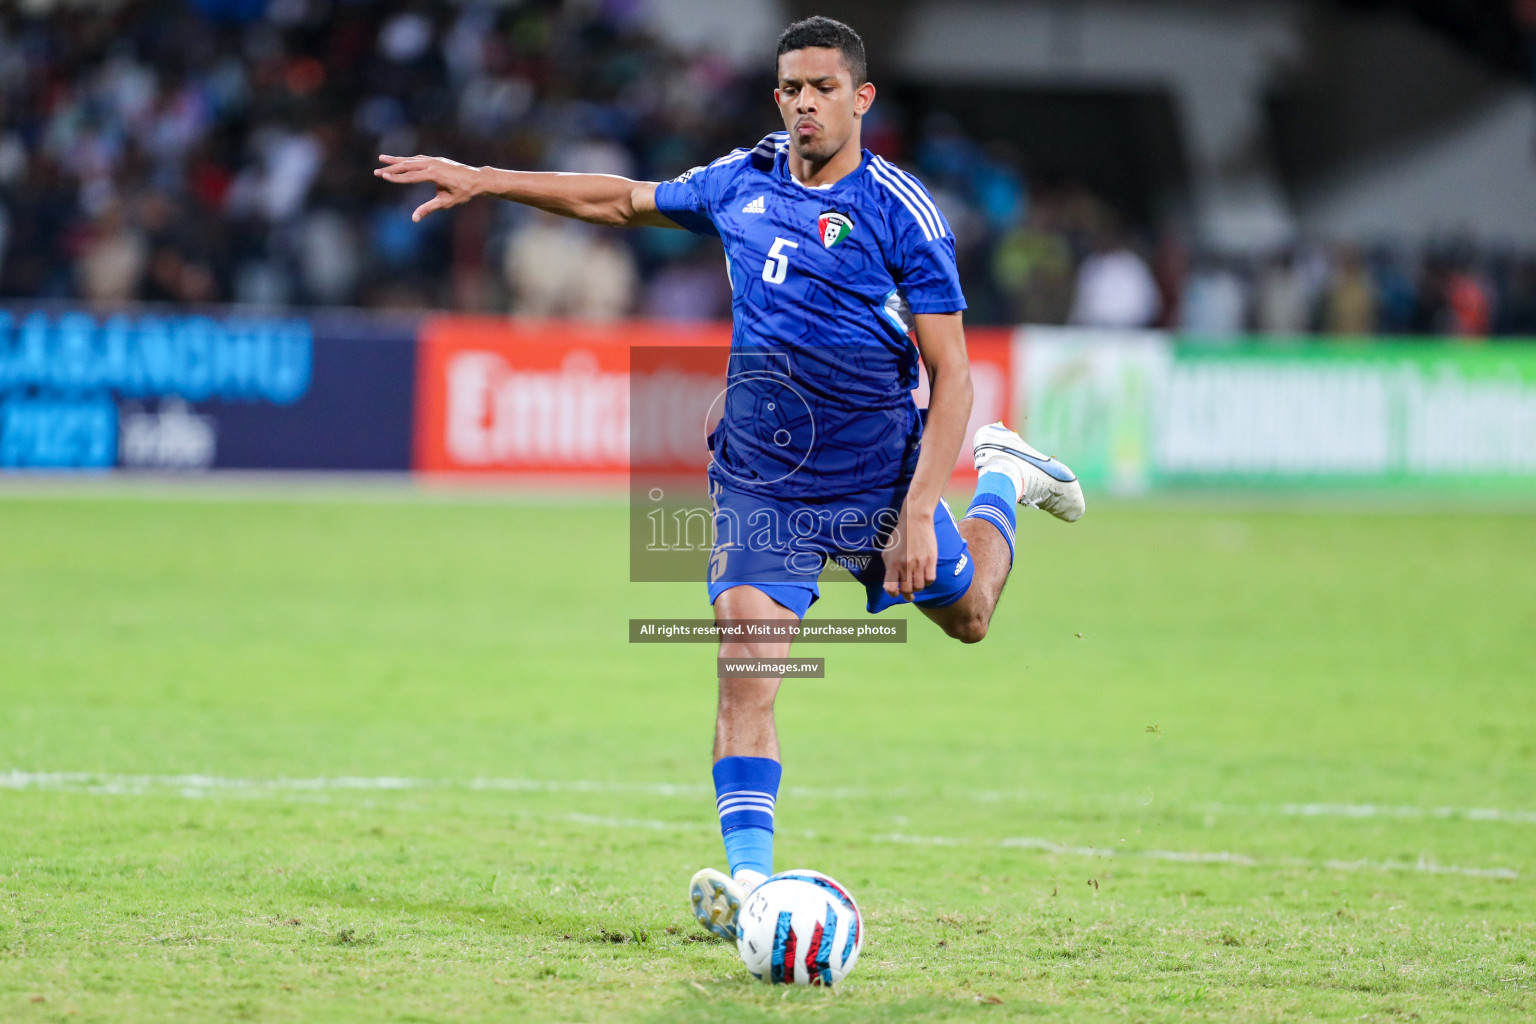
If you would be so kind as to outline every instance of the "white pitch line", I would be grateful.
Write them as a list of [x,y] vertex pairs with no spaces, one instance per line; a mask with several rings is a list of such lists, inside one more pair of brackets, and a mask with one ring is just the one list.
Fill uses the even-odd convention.
[[[201,775],[117,775],[108,773],[0,772],[0,790],[34,790],[128,796],[158,793],[196,799],[212,793],[259,795],[275,793],[310,794],[321,791],[370,791],[449,790],[563,793],[621,793],[697,797],[710,792],[704,785],[660,783],[612,783],[589,780],[478,779],[466,781],[350,776],[284,779],[246,779]],[[1422,856],[1417,862],[1288,858],[1266,861],[1245,854],[1223,851],[1122,850],[1104,847],[1074,846],[1036,837],[1010,837],[991,840],[944,836],[916,836],[894,833],[869,837],[875,842],[938,846],[988,846],[1036,850],[1050,854],[1098,859],[1131,858],[1187,863],[1228,864],[1247,867],[1296,867],[1305,869],[1403,871],[1515,880],[1519,873],[1509,868],[1477,868],[1438,864]],[[1277,813],[1319,814],[1311,808],[1347,810],[1346,817],[1369,817],[1389,809],[1398,817],[1463,817],[1467,820],[1526,820],[1507,811],[1502,818],[1487,810],[1474,812],[1451,809],[1376,808],[1372,805],[1278,805]],[[554,819],[594,827],[677,832],[713,830],[697,823],[566,813]],[[1233,810],[1230,806],[1214,805],[1206,810]],[[813,792],[847,794],[846,789]]]
[[[888,833],[868,837],[870,842],[943,847],[977,846],[1036,850],[1051,854],[1093,859],[1140,859],[1197,864],[1224,864],[1255,868],[1276,867],[1344,871],[1412,872],[1517,881],[1519,872],[1506,868],[1478,868],[1439,864],[1423,856],[1416,862],[1326,859],[1285,858],[1266,860],[1239,853],[1224,851],[1121,850],[1102,847],[1076,846],[1033,837],[1008,837],[1000,839],[978,839],[949,836],[916,836],[898,833]],[[589,826],[683,833],[715,830],[712,822],[708,824],[647,819],[614,818],[575,813],[528,816]],[[818,833],[807,831],[792,833],[807,838],[820,838]]]
[[[467,780],[353,776],[259,779],[234,778],[199,774],[153,775],[76,772],[30,772],[14,770],[0,773],[0,790],[47,790],[132,795],[164,790],[258,795],[279,792],[448,790],[543,793],[629,794],[678,798],[713,797],[713,789],[704,783],[632,782],[514,778],[479,778]],[[1489,808],[1432,807],[1342,803],[1287,803],[1268,805],[1241,805],[1214,803],[1192,807],[1194,813],[1356,819],[1388,818],[1536,824],[1536,811]],[[782,793],[788,798],[837,800],[964,799],[976,802],[1028,801],[1036,797],[1023,791],[963,790],[934,792],[901,788],[878,790],[855,787],[820,788],[787,786]]]
[[158,791],[175,792],[195,791],[259,795],[279,792],[454,790],[558,793],[593,793],[640,794],[672,797],[706,795],[713,790],[702,784],[642,783],[516,779],[435,780],[403,777],[362,777],[350,776],[299,778],[249,779],[192,774],[182,775],[143,775],[71,772],[11,772],[0,773],[0,789],[82,792],[110,795],[137,795]]
[[570,823],[620,829],[638,829],[669,832],[700,831],[714,832],[716,828],[715,823],[691,823],[646,819],[616,818],[571,812],[558,816],[558,819]]
[[1032,849],[1059,855],[1104,859],[1134,858],[1185,863],[1229,864],[1246,867],[1289,867],[1346,871],[1368,870],[1394,872],[1401,871],[1511,880],[1519,878],[1518,872],[1507,868],[1475,868],[1439,864],[1423,857],[1417,862],[1289,858],[1267,861],[1244,854],[1225,851],[1120,850],[1111,848],[1074,846],[1034,837],[1011,837],[998,840],[974,840],[964,837],[930,836],[912,836],[900,834],[885,834],[872,837],[872,841],[913,845],[958,846],[974,845]]
[[1306,817],[1429,819],[1507,822],[1519,824],[1536,824],[1536,811],[1507,810],[1494,808],[1423,807],[1399,805],[1324,803],[1286,803],[1277,805],[1261,805],[1249,807],[1220,804],[1208,805],[1203,809],[1210,813],[1265,814]]

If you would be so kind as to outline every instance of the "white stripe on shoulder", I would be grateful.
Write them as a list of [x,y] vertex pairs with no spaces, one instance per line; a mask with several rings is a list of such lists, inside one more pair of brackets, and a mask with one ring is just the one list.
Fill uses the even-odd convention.
[[871,175],[893,193],[908,210],[923,232],[927,241],[935,240],[935,235],[926,217],[912,201],[902,187],[897,185],[882,172],[877,162],[871,162],[870,167]]
[[751,154],[751,151],[746,149],[740,149],[714,160],[709,166],[712,167],[719,166],[746,158]]
[[878,166],[872,164],[871,169],[875,176],[900,197],[904,203],[923,227],[925,235],[929,240],[942,237],[944,233],[941,223],[936,220],[921,202],[914,190],[898,178],[888,165]]
[[947,234],[944,221],[927,190],[915,176],[897,166],[877,157],[879,161],[899,179],[908,185],[919,203],[925,207],[930,212],[940,236]]

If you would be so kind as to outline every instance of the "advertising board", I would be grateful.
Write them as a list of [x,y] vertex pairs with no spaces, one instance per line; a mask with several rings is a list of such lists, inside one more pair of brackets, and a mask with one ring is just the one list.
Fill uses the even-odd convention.
[[1031,442],[1070,461],[1086,483],[1132,493],[1160,484],[1265,484],[1426,485],[1448,482],[1536,483],[1536,345],[1435,342],[1321,342],[1305,346],[1277,346],[1251,341],[1228,345],[1181,342],[1158,332],[1092,332],[1055,328],[1026,328],[1018,338],[1019,405]]
[[0,310],[0,472],[137,470],[186,472],[213,469],[263,469],[404,470],[409,468],[411,395],[415,373],[414,322],[353,315],[302,316],[136,310],[111,312],[33,307]]

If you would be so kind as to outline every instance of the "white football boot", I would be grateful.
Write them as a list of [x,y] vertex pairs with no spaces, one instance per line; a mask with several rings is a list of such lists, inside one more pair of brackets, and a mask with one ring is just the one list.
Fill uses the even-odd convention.
[[734,943],[737,938],[737,917],[748,895],[746,886],[725,873],[712,868],[703,868],[695,874],[690,883],[690,899],[694,916],[704,928],[722,938]]
[[1010,476],[1018,489],[1018,504],[1042,509],[1063,520],[1073,523],[1085,513],[1085,501],[1080,484],[1071,469],[1053,457],[1044,455],[1024,442],[1021,436],[1000,421],[979,428],[974,436],[973,451],[977,472],[998,471]]

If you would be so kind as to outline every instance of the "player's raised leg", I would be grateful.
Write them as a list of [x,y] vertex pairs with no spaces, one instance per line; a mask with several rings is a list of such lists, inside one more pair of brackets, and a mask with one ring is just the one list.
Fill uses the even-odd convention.
[[[781,774],[773,705],[782,679],[776,676],[721,677],[714,744],[713,776],[729,874],[708,867],[696,873],[690,885],[690,899],[699,924],[723,938],[735,940],[737,915],[746,894],[772,872],[774,810]],[[714,602],[717,623],[749,621],[796,622],[801,617],[754,586],[736,586],[722,592]],[[718,653],[721,658],[787,658],[792,642],[778,639],[723,639]]]
[[923,611],[951,636],[970,644],[983,639],[1013,564],[1015,553],[1016,504],[1042,509],[1067,522],[1077,521],[1086,509],[1078,478],[1065,464],[1028,446],[1019,434],[998,422],[978,429],[972,446],[979,481],[968,511],[958,524],[974,563],[974,576],[970,587],[960,599],[944,607],[923,607]]

